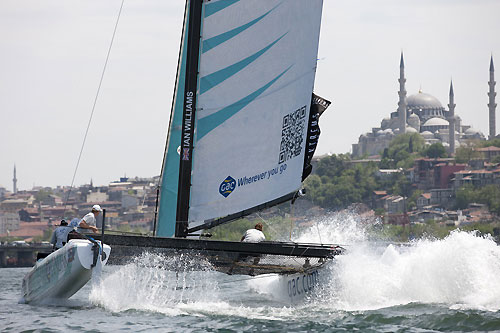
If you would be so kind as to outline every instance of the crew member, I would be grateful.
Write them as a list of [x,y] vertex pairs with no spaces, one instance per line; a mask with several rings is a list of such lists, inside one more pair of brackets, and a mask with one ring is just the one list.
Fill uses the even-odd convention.
[[103,211],[99,205],[94,205],[92,208],[91,212],[85,215],[81,220],[78,225],[77,231],[80,233],[89,233],[90,230],[95,233],[99,232],[98,231],[96,227],[96,220],[97,216]]
[[[256,243],[261,242],[265,240],[265,236],[263,232],[263,226],[260,222],[255,225],[253,229],[248,229],[242,237],[241,240],[243,242],[249,242]],[[233,274],[233,270],[235,267],[237,262],[253,260],[253,265],[257,265],[260,261],[261,255],[252,254],[246,253],[239,253],[236,259],[233,264],[229,269],[228,274]],[[255,276],[254,267],[249,268],[248,275]]]
[[241,239],[242,242],[260,242],[265,240],[265,236],[263,232],[262,233],[263,227],[262,223],[258,222],[253,229],[250,229],[245,232]]
[[60,226],[55,229],[52,235],[51,242],[53,245],[53,249],[56,250],[61,248],[66,244],[68,236],[68,233],[73,229],[70,227],[68,227],[68,223],[63,219],[60,223]]

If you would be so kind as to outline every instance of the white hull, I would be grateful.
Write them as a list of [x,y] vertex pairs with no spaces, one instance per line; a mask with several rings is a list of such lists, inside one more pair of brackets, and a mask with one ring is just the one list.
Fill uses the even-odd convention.
[[22,302],[38,302],[53,299],[66,299],[70,297],[83,287],[91,278],[93,270],[99,270],[107,263],[111,249],[108,245],[104,244],[103,249],[105,256],[99,254],[96,266],[92,267],[94,259],[94,252],[91,250],[94,244],[87,240],[81,239],[72,239],[64,247],[52,253],[44,259],[38,261],[29,273],[24,277],[22,287]]
[[322,266],[307,271],[307,272],[283,275],[279,275],[278,280],[278,298],[282,301],[293,304],[302,302],[309,296],[311,296],[316,289],[320,288],[322,283],[327,280],[324,276],[326,274],[326,270],[324,266]]

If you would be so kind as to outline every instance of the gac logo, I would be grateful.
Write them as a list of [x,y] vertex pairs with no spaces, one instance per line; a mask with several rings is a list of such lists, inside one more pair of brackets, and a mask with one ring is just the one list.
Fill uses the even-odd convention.
[[219,189],[219,193],[225,197],[229,196],[236,187],[236,181],[230,176],[228,176],[220,185]]

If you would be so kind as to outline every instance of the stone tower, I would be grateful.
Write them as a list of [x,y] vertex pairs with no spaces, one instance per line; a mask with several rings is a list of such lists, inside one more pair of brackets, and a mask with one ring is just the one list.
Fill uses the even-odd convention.
[[455,108],[456,104],[454,102],[454,94],[452,80],[450,83],[449,102],[448,106],[449,110],[449,115],[448,119],[449,123],[449,153],[453,155],[455,152]]
[[494,79],[494,70],[493,59],[491,55],[490,64],[490,78],[488,83],[489,85],[489,93],[488,91],[489,101],[488,105],[489,109],[489,139],[495,138],[496,134],[496,123],[495,112],[497,104],[495,102],[496,93],[495,90],[495,85],[496,83]]
[[399,129],[399,134],[404,134],[406,131],[406,107],[407,109],[406,100],[406,95],[407,93],[405,89],[405,84],[406,80],[404,74],[404,65],[403,52],[401,52],[400,67],[400,75],[399,80],[400,88],[398,92],[399,97],[398,106]]
[[13,193],[16,194],[17,192],[17,184],[16,171],[16,167],[14,164],[13,179]]

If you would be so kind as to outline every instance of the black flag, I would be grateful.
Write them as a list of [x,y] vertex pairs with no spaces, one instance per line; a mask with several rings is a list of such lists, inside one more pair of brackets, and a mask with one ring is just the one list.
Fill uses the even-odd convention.
[[302,182],[311,173],[312,169],[311,162],[315,152],[317,145],[320,133],[319,123],[319,119],[322,113],[330,106],[331,102],[318,96],[313,93],[312,96],[311,106],[308,127],[304,165],[302,177]]

